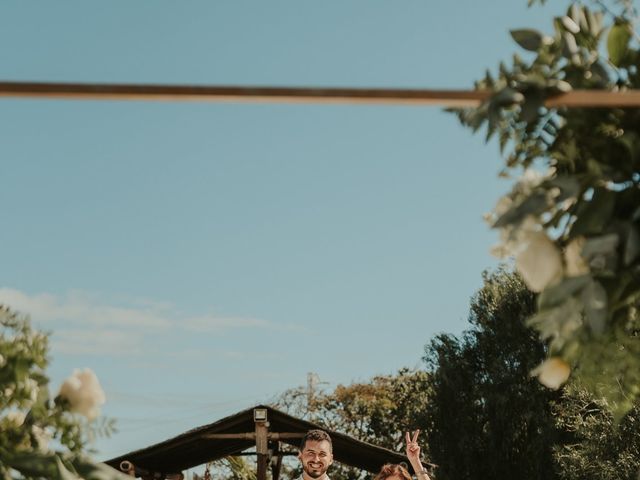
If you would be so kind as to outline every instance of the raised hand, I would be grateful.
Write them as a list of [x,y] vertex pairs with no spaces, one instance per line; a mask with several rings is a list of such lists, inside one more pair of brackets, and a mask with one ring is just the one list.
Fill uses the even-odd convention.
[[407,431],[405,436],[406,444],[406,453],[407,457],[411,463],[414,468],[418,465],[421,465],[420,460],[420,447],[417,442],[417,440],[420,430],[416,430],[412,435]]

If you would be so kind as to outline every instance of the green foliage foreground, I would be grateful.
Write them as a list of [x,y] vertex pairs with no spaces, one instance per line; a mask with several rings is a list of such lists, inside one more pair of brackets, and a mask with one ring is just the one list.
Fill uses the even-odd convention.
[[550,35],[529,28],[510,32],[526,56],[514,55],[512,65],[501,64],[498,72],[475,83],[477,89],[492,91],[492,96],[478,108],[455,110],[463,124],[475,130],[486,124],[488,138],[496,137],[507,155],[505,177],[520,172],[511,192],[500,199],[487,221],[500,232],[502,241],[493,252],[502,257],[512,257],[528,288],[539,293],[536,314],[528,321],[548,344],[549,360],[538,367],[541,382],[556,389],[573,373],[594,393],[605,398],[618,419],[629,410],[640,393],[640,341],[638,337],[640,292],[640,110],[636,108],[545,108],[544,100],[554,94],[577,89],[623,91],[640,88],[640,48],[634,24],[639,19],[631,1],[600,1],[588,5],[574,0],[565,14],[554,19]]
[[28,319],[0,306],[0,478],[7,480],[34,480],[38,479],[57,480],[124,480],[128,478],[109,467],[92,461],[85,453],[85,446],[90,437],[97,433],[108,434],[112,429],[111,422],[95,423],[99,405],[104,401],[104,394],[92,372],[88,371],[76,372],[63,384],[59,394],[52,398],[49,391],[49,380],[46,374],[48,362],[48,339],[46,335],[32,329]]

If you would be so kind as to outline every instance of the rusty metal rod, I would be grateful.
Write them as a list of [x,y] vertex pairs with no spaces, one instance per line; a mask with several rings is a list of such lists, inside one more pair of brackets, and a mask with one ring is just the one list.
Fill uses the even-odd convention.
[[[218,440],[227,439],[234,439],[253,440],[257,437],[255,432],[248,432],[244,433],[234,433],[220,434],[214,433],[202,434],[200,438],[209,439],[214,439]],[[268,432],[266,437],[270,440],[295,439],[304,437],[305,433],[293,432]]]
[[[9,98],[40,98],[86,100],[180,101],[240,102],[251,103],[290,103],[431,105],[455,107],[476,106],[490,95],[487,91],[455,90],[344,88],[270,87],[159,85],[21,82],[0,82],[0,97]],[[577,90],[547,98],[546,105],[550,107],[640,107],[640,90],[633,90],[614,92],[599,90]]]

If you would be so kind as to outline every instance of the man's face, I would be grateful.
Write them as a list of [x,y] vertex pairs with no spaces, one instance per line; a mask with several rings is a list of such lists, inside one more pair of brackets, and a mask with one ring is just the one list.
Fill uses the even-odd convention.
[[305,444],[304,449],[298,454],[302,464],[304,472],[310,477],[316,479],[322,477],[333,462],[331,446],[327,440],[318,441],[308,440]]

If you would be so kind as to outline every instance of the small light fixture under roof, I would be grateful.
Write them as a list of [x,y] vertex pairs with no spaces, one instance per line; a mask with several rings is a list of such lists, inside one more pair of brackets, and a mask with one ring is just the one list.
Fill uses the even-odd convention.
[[255,408],[254,411],[254,421],[257,422],[266,422],[267,420],[267,409],[265,408]]

